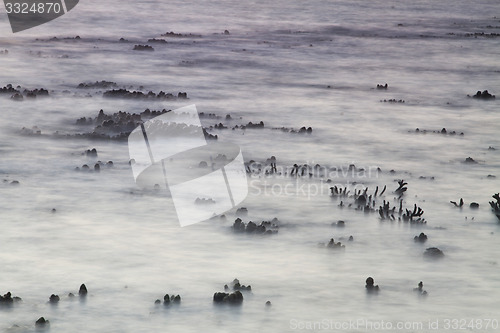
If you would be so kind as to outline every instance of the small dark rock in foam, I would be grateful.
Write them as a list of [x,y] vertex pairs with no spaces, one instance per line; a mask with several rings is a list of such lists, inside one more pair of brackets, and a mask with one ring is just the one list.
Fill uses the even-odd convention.
[[60,297],[58,295],[52,294],[49,299],[49,302],[53,304],[58,303],[60,299]]
[[464,163],[471,164],[476,164],[479,162],[476,162],[473,158],[469,157],[467,157],[464,162]]
[[94,149],[89,149],[85,151],[85,155],[88,157],[98,157],[98,154],[96,148],[92,148]]
[[48,319],[47,321],[44,317],[40,317],[35,323],[35,326],[38,327],[46,327],[50,325],[50,323]]
[[248,209],[246,207],[242,207],[237,209],[236,214],[238,216],[247,216],[248,214]]
[[85,297],[88,293],[87,289],[85,284],[82,284],[79,289],[79,295],[83,297]]
[[426,242],[428,238],[427,235],[425,235],[422,231],[419,236],[415,236],[414,239],[415,242],[419,242],[422,243]]
[[368,277],[366,280],[366,284],[365,287],[368,292],[377,292],[379,291],[379,287],[378,285],[374,285],[374,279],[372,277]]
[[[234,291],[240,290],[241,291],[251,291],[252,289],[250,285],[247,286],[240,284],[240,282],[236,277],[232,282],[231,284]],[[224,289],[227,290],[230,288],[226,285],[224,285]]]
[[444,257],[444,253],[439,249],[435,247],[430,247],[432,248],[427,248],[424,253],[424,256],[431,258],[439,258]]
[[423,290],[423,283],[424,282],[420,281],[417,288],[412,289],[420,294],[420,295],[425,296],[428,294],[427,291]]
[[341,228],[345,227],[345,221],[341,220],[340,220],[336,222],[334,222],[333,221],[332,226],[340,227]]

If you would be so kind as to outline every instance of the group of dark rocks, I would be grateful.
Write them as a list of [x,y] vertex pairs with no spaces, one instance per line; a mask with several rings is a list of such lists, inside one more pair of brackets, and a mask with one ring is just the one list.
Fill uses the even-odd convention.
[[433,130],[421,129],[417,128],[412,132],[417,133],[425,134],[429,133],[445,135],[449,135],[452,136],[457,135],[464,136],[464,132],[457,133],[459,132],[455,131],[449,131],[445,128],[443,128],[440,130]]
[[[366,288],[367,293],[372,294],[376,294],[380,291],[380,287],[379,286],[374,284],[374,280],[372,277],[368,277],[365,282],[366,282],[365,288]],[[423,283],[421,280],[418,284],[417,288],[414,288],[413,291],[417,292],[422,296],[426,296],[429,294],[423,288]]]
[[15,87],[11,84],[8,84],[0,89],[0,94],[10,94],[10,98],[15,101],[22,101],[26,98],[30,99],[34,99],[38,96],[49,96],[49,90],[42,88],[32,89],[24,89],[19,85]]
[[[238,129],[242,130],[251,129],[264,129],[266,124],[262,121],[258,122],[251,122],[251,121],[246,124],[236,125],[231,127],[229,124],[225,124],[221,122],[214,125],[209,126],[208,129],[213,130],[213,129],[220,130],[227,129],[231,128],[233,131]],[[312,134],[313,130],[312,127],[307,127],[303,126],[298,129],[286,127],[274,127],[270,130],[278,130],[286,133],[299,134]],[[213,114],[207,114],[206,117],[211,118],[219,119],[219,117]],[[225,117],[226,121],[230,121],[232,118],[229,114]],[[205,117],[205,114],[200,113],[200,118]]]
[[[495,95],[493,95],[486,90],[482,91],[477,91],[475,95],[469,96],[471,95],[467,95],[467,97],[484,100],[491,100],[495,99]],[[405,103],[405,101],[401,99],[383,99],[385,100],[380,100],[380,102],[391,103]],[[377,84],[376,87],[377,90],[388,90],[388,85],[386,82],[383,86],[383,84]]]
[[[237,279],[234,279],[231,284],[231,288],[226,284],[224,287],[224,292],[216,292],[213,296],[213,300],[214,304],[240,305],[243,301],[244,297],[242,292],[251,292],[252,289],[250,285],[246,286],[239,283],[241,282]],[[271,305],[270,301],[266,301],[266,305]]]
[[279,220],[276,218],[274,218],[270,221],[263,221],[258,224],[254,222],[250,221],[245,224],[241,218],[237,218],[233,224],[232,228],[235,233],[241,233],[263,235],[270,235],[278,233],[279,227]]
[[[102,168],[106,167],[107,168],[111,168],[115,167],[113,161],[109,161],[105,163],[99,160],[94,165],[93,169],[87,164],[82,165],[82,167],[76,167],[74,171],[92,172],[91,171],[98,173],[100,172]],[[89,158],[94,159],[98,157],[98,153],[96,148],[91,148],[93,149],[88,149],[81,154],[84,155]]]
[[[473,98],[487,100],[495,99],[495,95],[490,94],[488,91],[489,90],[484,90],[483,92],[479,91],[474,95],[471,97]],[[469,94],[468,96],[470,97]]]
[[[181,296],[172,294],[173,295],[166,294],[163,298],[163,304],[165,306],[176,305],[180,304],[181,300]],[[162,304],[162,302],[159,298],[155,301],[155,305],[159,305]]]
[[[0,308],[3,306],[13,306],[14,303],[22,302],[22,299],[19,297],[12,297],[11,291],[0,297]],[[49,328],[50,324],[49,320],[45,319],[44,317],[40,317],[35,323],[35,328]],[[88,291],[86,285],[82,284],[79,289],[78,295],[82,300],[86,298]],[[48,304],[56,305],[60,301],[60,297],[58,295],[52,294],[49,298]],[[73,293],[69,293],[67,297],[71,298],[77,297]]]
[[[215,292],[213,296],[213,303],[216,304],[241,305],[243,301],[243,293],[253,291],[250,285],[246,286],[241,284],[238,279],[234,279],[230,284],[230,287],[228,284],[224,285],[224,292]],[[173,295],[166,294],[163,299],[163,303],[159,298],[154,302],[156,306],[162,304],[165,306],[178,305],[181,303],[181,295]],[[270,300],[265,304],[270,306]]]
[[[140,113],[131,113],[120,111],[111,114],[107,114],[101,109],[95,118],[89,117],[84,117],[80,118],[76,121],[76,125],[88,128],[89,126],[91,131],[77,134],[59,135],[64,137],[94,139],[103,140],[127,140],[131,132],[146,121],[160,115],[167,113],[172,111],[167,109],[159,110],[153,110],[147,109]],[[204,128],[203,131],[206,139],[217,140],[219,136],[210,134]]]

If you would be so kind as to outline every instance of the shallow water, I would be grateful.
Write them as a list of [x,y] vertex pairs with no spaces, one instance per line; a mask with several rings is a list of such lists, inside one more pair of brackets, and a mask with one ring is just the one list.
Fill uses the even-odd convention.
[[[481,89],[500,94],[499,38],[465,36],[475,32],[500,33],[498,7],[493,1],[448,1],[405,4],[394,1],[312,1],[306,5],[301,1],[253,2],[222,1],[209,5],[183,1],[164,3],[141,1],[127,4],[113,0],[102,3],[87,1],[51,23],[12,36],[5,16],[0,22],[0,49],[9,49],[9,55],[0,55],[0,84],[49,89],[51,97],[15,102],[0,94],[0,177],[9,181],[0,185],[1,230],[0,235],[0,292],[22,297],[24,301],[11,308],[0,307],[0,331],[34,331],[34,321],[42,315],[51,321],[51,331],[145,332],[170,330],[176,332],[290,331],[307,330],[308,323],[323,323],[315,330],[368,331],[362,327],[336,329],[333,322],[357,321],[423,323],[406,331],[434,331],[427,324],[438,319],[442,330],[447,319],[498,319],[498,262],[499,224],[489,207],[490,196],[499,192],[500,148],[498,102],[466,98]],[[249,177],[249,197],[240,205],[249,208],[245,220],[262,221],[277,217],[281,222],[278,234],[263,237],[232,233],[235,210],[226,213],[227,221],[218,219],[180,228],[170,199],[159,193],[142,191],[134,184],[126,142],[54,138],[50,134],[82,132],[75,122],[80,117],[95,117],[101,108],[107,113],[181,107],[195,103],[199,112],[233,116],[228,126],[264,121],[266,129],[211,130],[220,140],[240,144],[245,160],[263,161],[274,154],[280,166],[320,163],[346,171],[349,165],[382,172],[346,177],[330,175],[334,184],[358,184],[358,188],[388,185],[385,197],[392,205],[398,178],[409,182],[403,204],[410,209],[415,203],[425,210],[426,225],[381,221],[377,213],[365,214],[348,207],[338,208],[340,200],[329,197],[328,185],[316,179]],[[160,103],[102,98],[102,89],[75,89],[80,82],[114,81],[122,86],[169,92],[187,91],[190,100]],[[212,295],[236,277],[253,288],[240,307],[213,306]],[[114,168],[95,173],[77,173],[73,168],[97,161],[81,154],[87,149],[96,147],[101,161],[114,161]],[[182,295],[181,306],[168,308],[153,304],[166,293]],[[132,51],[134,44],[145,44],[149,38],[166,38],[167,45],[154,45],[155,52]],[[446,255],[440,261],[427,260],[421,255],[427,247],[439,247]],[[271,127],[313,127],[312,135],[287,134]],[[90,289],[85,303],[64,296],[77,290],[82,282]],[[367,295],[363,283],[371,275],[382,290],[378,295]],[[317,246],[333,237],[347,246],[343,252]],[[42,137],[22,136],[20,129],[39,126]],[[464,132],[464,136],[414,132],[416,128],[432,131]],[[422,280],[429,296],[420,298],[412,289]],[[167,31],[199,35],[185,38],[159,37]],[[413,237],[423,231],[430,237],[426,244],[414,243]],[[57,306],[46,304],[52,292],[63,298]],[[448,203],[462,198],[466,204],[461,210]],[[221,121],[202,117],[202,124],[208,127]],[[347,222],[343,229],[330,226],[339,219]],[[406,103],[382,103],[384,99],[402,99]],[[480,204],[479,210],[471,210],[468,205],[474,201]],[[372,88],[388,82],[388,91]],[[479,163],[462,163],[469,156]],[[283,192],[290,183],[295,190]],[[82,39],[61,39],[79,35]],[[20,186],[8,185],[18,179]]]

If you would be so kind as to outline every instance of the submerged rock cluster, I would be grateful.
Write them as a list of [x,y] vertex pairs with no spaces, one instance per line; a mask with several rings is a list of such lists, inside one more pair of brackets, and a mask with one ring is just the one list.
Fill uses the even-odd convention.
[[246,286],[241,284],[239,280],[236,278],[231,282],[231,287],[233,291],[231,294],[230,290],[229,292],[230,288],[227,284],[224,287],[225,292],[218,292],[214,293],[213,298],[213,302],[217,304],[240,305],[243,301],[244,297],[242,292],[251,292],[252,289],[250,285]]
[[[181,296],[172,294],[173,295],[165,294],[163,298],[163,305],[166,306],[172,305],[176,304],[176,305],[180,304],[181,300]],[[162,303],[160,299],[157,299],[155,302],[157,305]]]
[[23,301],[22,300],[21,298],[16,296],[14,297],[13,298],[11,292],[8,292],[2,296],[0,294],[0,306],[5,305],[11,305],[17,302]]
[[[172,110],[153,110],[147,109],[140,113],[131,113],[120,111],[111,114],[107,114],[101,109],[95,118],[89,117],[84,117],[80,118],[76,121],[76,125],[86,128],[91,127],[90,131],[78,134],[72,134],[64,135],[57,133],[54,135],[63,137],[78,138],[96,139],[105,140],[127,140],[132,131],[146,121],[160,115],[170,112]],[[204,134],[206,139],[217,140],[217,135],[212,135],[203,129]]]
[[276,218],[274,218],[270,221],[263,221],[258,224],[254,222],[250,221],[246,224],[240,219],[242,218],[237,218],[234,223],[232,227],[233,231],[236,233],[259,234],[264,234],[268,235],[278,233],[279,225],[279,220]]
[[24,89],[20,86],[15,87],[11,84],[8,84],[0,89],[0,94],[10,94],[10,98],[15,101],[22,101],[26,98],[29,99],[33,99],[39,96],[49,96],[49,91],[43,88],[31,89]]
[[122,88],[116,89],[109,90],[103,93],[103,97],[112,98],[137,99],[162,100],[168,100],[187,99],[187,92],[179,92],[176,96],[172,93],[168,93],[161,91],[159,93],[155,93],[151,91],[144,93],[141,91],[137,91],[135,90],[131,91],[127,89]]
[[488,100],[495,99],[495,95],[490,94],[488,91],[489,90],[484,90],[483,92],[479,91],[474,95],[471,97],[477,99]]

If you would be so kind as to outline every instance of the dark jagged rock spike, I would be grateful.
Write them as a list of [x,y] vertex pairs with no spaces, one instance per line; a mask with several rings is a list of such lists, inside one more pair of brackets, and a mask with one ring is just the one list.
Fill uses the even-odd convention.
[[386,185],[384,185],[384,187],[380,194],[381,197],[385,192],[386,190]]

